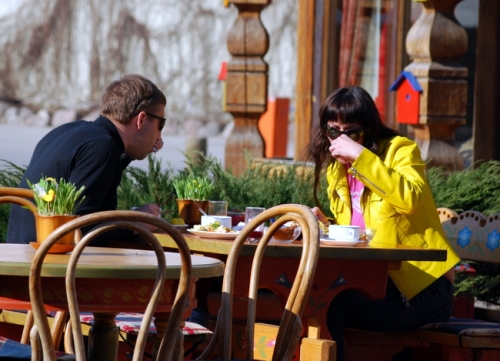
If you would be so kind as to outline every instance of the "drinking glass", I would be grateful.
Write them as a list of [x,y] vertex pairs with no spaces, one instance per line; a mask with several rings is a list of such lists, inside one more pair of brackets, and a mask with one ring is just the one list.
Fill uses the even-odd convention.
[[228,202],[224,201],[209,201],[208,208],[208,215],[219,216],[227,216]]
[[[254,218],[265,210],[265,208],[261,207],[246,207],[245,210],[245,224],[247,224]],[[263,234],[264,228],[264,224],[262,223],[251,233],[248,239],[249,244],[250,243],[254,243],[259,241]]]

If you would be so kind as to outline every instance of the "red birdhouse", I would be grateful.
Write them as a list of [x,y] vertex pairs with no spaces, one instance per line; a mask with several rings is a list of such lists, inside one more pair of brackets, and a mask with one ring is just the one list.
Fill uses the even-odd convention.
[[390,90],[397,92],[396,99],[396,119],[399,123],[406,124],[419,124],[419,118],[420,96],[423,90],[415,77],[411,72],[403,71],[398,77],[395,82],[391,85]]

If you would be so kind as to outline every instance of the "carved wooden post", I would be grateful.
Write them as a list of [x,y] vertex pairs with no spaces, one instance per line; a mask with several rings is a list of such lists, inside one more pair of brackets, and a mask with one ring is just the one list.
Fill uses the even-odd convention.
[[267,105],[268,73],[268,65],[262,60],[269,47],[269,40],[268,35],[260,19],[260,13],[272,0],[230,0],[239,10],[238,18],[228,34],[227,47],[233,58],[227,63],[226,92],[226,110],[231,113],[234,119],[234,127],[226,142],[225,153],[225,168],[232,167],[234,174],[238,175],[246,168],[245,151],[254,157],[264,157],[264,141],[258,129],[258,121],[260,117],[266,110]]
[[419,145],[424,159],[428,160],[430,166],[442,166],[450,170],[458,170],[463,169],[463,160],[458,151],[452,144],[455,129],[466,122],[467,77],[468,68],[446,66],[437,62],[455,60],[464,55],[467,49],[467,33],[457,22],[453,13],[455,7],[461,0],[425,0],[421,3],[423,12],[411,28],[406,39],[407,54],[414,60],[404,69],[414,74],[423,90],[420,100],[420,111],[419,124],[415,125],[415,139]]

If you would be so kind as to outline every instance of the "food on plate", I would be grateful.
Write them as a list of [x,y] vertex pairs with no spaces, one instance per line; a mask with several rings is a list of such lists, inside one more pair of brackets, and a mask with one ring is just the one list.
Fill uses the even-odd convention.
[[220,221],[214,221],[216,222],[205,224],[207,225],[194,225],[193,228],[196,231],[214,232],[217,233],[231,233],[235,232],[235,231],[222,225]]
[[322,222],[318,220],[318,222],[319,228],[322,234],[328,234],[329,232],[328,226],[326,225]]
[[298,223],[294,221],[291,221],[287,222],[281,227],[273,234],[273,238],[276,240],[289,240],[293,238],[294,236],[294,232],[297,227],[299,227]]
[[359,240],[362,241],[366,242],[370,242],[373,237],[375,233],[375,230],[368,228],[366,228],[360,232],[360,235]]

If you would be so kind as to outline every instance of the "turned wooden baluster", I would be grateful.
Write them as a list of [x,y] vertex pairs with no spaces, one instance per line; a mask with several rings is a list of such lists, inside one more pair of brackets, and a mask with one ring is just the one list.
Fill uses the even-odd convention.
[[254,157],[264,157],[264,141],[258,129],[258,121],[261,115],[265,112],[267,107],[268,81],[268,65],[262,60],[269,47],[269,41],[268,34],[260,20],[260,13],[272,0],[230,0],[238,9],[238,18],[228,34],[227,47],[233,58],[227,63],[226,90],[226,110],[234,117],[234,127],[226,142],[225,153],[225,168],[231,167],[236,175],[240,174],[246,167],[245,151]]
[[430,166],[442,166],[450,170],[459,170],[464,168],[463,160],[458,151],[453,145],[454,130],[465,123],[466,119],[467,84],[466,78],[468,71],[466,67],[452,67],[438,63],[456,60],[463,56],[467,49],[467,35],[465,30],[459,25],[454,16],[454,8],[462,0],[428,0],[421,2],[422,10],[421,14],[408,33],[406,40],[407,53],[414,60],[404,69],[414,74],[423,89],[420,100],[420,111],[419,124],[413,126],[415,130],[415,139],[419,145],[424,159],[429,161]]

